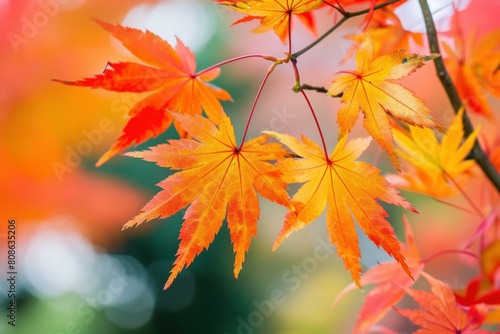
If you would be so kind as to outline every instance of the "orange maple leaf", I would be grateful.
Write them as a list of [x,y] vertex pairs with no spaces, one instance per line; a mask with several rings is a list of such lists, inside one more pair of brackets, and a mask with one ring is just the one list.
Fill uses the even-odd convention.
[[[400,242],[401,252],[407,262],[412,274],[413,278],[407,275],[396,262],[390,262],[382,263],[366,271],[361,277],[360,281],[361,285],[376,284],[374,288],[368,292],[365,298],[356,323],[353,333],[368,333],[371,328],[391,310],[393,306],[401,300],[405,293],[402,289],[395,289],[394,285],[402,287],[409,288],[419,277],[424,268],[424,264],[421,260],[419,252],[416,246],[412,229],[406,217],[402,217],[405,227],[405,235],[406,243]],[[349,292],[355,289],[355,284],[350,284],[340,292],[334,303],[334,305]]]
[[[151,66],[130,62],[110,63],[103,73],[92,78],[88,78],[77,81],[67,81],[55,80],[64,84],[97,88],[120,92],[155,92],[136,103],[129,112],[130,118],[124,128],[122,134],[115,143],[99,160],[95,165],[100,166],[116,154],[133,145],[142,143],[149,139],[162,133],[170,126],[173,120],[172,116],[167,110],[190,114],[201,114],[203,110],[211,120],[217,123],[221,116],[222,107],[219,100],[229,101],[231,97],[226,91],[207,83],[217,77],[220,72],[219,67],[199,75],[195,72],[196,68],[195,56],[178,38],[175,49],[167,42],[151,32],[106,23],[97,21],[102,27],[111,33],[128,49],[140,59]],[[178,123],[173,122],[181,137],[185,137],[186,133]]]
[[400,170],[399,161],[394,151],[393,140],[388,114],[403,122],[421,127],[427,127],[442,130],[442,126],[429,115],[430,111],[425,105],[423,101],[416,97],[413,92],[393,81],[410,74],[424,65],[424,62],[435,58],[439,55],[420,56],[416,54],[409,54],[402,49],[377,58],[373,60],[373,41],[368,35],[356,54],[357,69],[353,71],[339,71],[345,74],[335,78],[327,94],[332,96],[343,94],[341,98],[342,104],[338,112],[337,121],[339,128],[339,138],[350,132],[359,116],[360,110],[364,115],[364,126],[368,131],[387,152],[395,167]]
[[[354,41],[353,49],[360,45],[365,39],[367,34],[371,36],[372,40],[377,41],[374,45],[374,57],[378,57],[390,52],[400,49],[409,50],[411,42],[413,42],[419,46],[423,46],[424,40],[424,34],[411,32],[404,29],[398,16],[389,8],[384,7],[374,12],[372,17],[364,33],[347,35],[346,38]],[[349,55],[351,50],[349,50],[347,54]]]
[[409,319],[422,328],[414,332],[416,334],[437,334],[435,333],[450,334],[483,334],[494,333],[486,330],[478,329],[484,321],[484,311],[482,307],[471,307],[466,313],[458,304],[451,288],[443,282],[432,277],[424,272],[422,274],[430,284],[432,293],[411,289],[407,289],[407,294],[413,298],[423,309],[405,309],[395,308],[401,315]]
[[464,132],[462,118],[463,108],[455,117],[447,132],[439,142],[434,132],[430,129],[426,129],[410,126],[409,131],[395,128],[393,130],[395,141],[398,147],[396,151],[402,158],[410,163],[411,170],[400,175],[389,175],[388,178],[391,183],[398,188],[419,192],[438,198],[447,197],[457,194],[471,177],[471,167],[475,164],[475,160],[466,158],[474,144],[480,127],[478,126],[470,136],[463,140]]
[[283,227],[273,246],[273,250],[294,231],[302,228],[320,216],[327,206],[326,219],[327,229],[331,242],[336,245],[339,256],[343,258],[345,267],[350,270],[353,280],[360,286],[361,265],[359,260],[361,256],[353,219],[376,245],[381,247],[397,261],[411,277],[411,272],[400,252],[399,244],[392,227],[385,218],[389,215],[375,199],[400,206],[415,212],[414,208],[379,174],[380,170],[365,162],[355,161],[368,146],[371,140],[369,137],[352,140],[346,144],[346,137],[342,137],[331,155],[328,158],[318,145],[303,135],[302,142],[290,135],[265,131],[287,146],[295,153],[302,158],[298,159],[288,158],[278,161],[277,167],[282,171],[286,182],[305,182],[292,199],[293,209],[286,216]]
[[365,3],[369,2],[370,4],[369,11],[366,17],[363,21],[364,23],[365,21],[365,26],[364,30],[367,30],[375,14],[376,13],[381,10],[388,10],[392,11],[395,8],[404,3],[404,0],[402,1],[396,2],[394,3],[378,9],[379,10],[375,10],[375,5],[378,4],[376,3],[381,4],[385,2],[382,0],[336,0],[334,1],[343,6],[346,6],[358,4]]
[[251,237],[256,235],[257,223],[260,211],[257,193],[270,200],[285,206],[289,205],[289,197],[286,191],[286,183],[281,179],[282,173],[268,161],[281,158],[290,153],[278,143],[265,143],[270,136],[264,135],[247,141],[241,147],[237,146],[233,128],[229,119],[224,113],[218,127],[210,120],[198,115],[176,114],[175,118],[183,128],[187,130],[192,139],[169,140],[167,144],[159,145],[147,151],[126,153],[126,155],[139,158],[156,163],[160,166],[181,170],[160,183],[162,190],[143,208],[142,212],[125,224],[124,229],[158,218],[166,218],[190,204],[185,214],[179,238],[181,240],[174,265],[165,287],[168,288],[181,270],[190,265],[196,256],[209,246],[218,232],[226,215],[235,254],[234,274],[236,278],[243,264],[245,253],[250,245]]
[[221,4],[225,5],[237,11],[242,12],[249,15],[235,23],[245,22],[254,18],[260,19],[261,23],[259,27],[254,30],[254,32],[264,32],[273,29],[274,31],[282,41],[285,41],[289,34],[292,14],[298,14],[307,26],[314,32],[314,21],[308,12],[320,6],[324,0],[255,0],[251,1],[222,1]]
[[500,63],[500,29],[493,30],[478,40],[476,38],[474,33],[470,34],[465,42],[460,36],[458,24],[455,18],[453,27],[455,42],[455,48],[446,42],[442,42],[443,48],[447,55],[444,61],[452,77],[459,95],[470,110],[487,117],[492,117],[493,113],[488,96],[490,94],[495,97],[500,98],[500,73],[499,69]]

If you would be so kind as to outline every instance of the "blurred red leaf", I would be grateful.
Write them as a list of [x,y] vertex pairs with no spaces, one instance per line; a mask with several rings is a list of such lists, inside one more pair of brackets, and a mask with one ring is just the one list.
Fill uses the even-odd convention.
[[[383,318],[392,307],[397,304],[405,294],[404,290],[394,288],[397,286],[408,288],[418,279],[424,267],[424,263],[421,260],[420,255],[416,247],[412,229],[406,217],[403,218],[405,229],[405,243],[400,242],[401,252],[407,262],[412,274],[413,278],[409,277],[399,264],[395,262],[382,263],[370,269],[363,274],[360,279],[361,285],[365,286],[371,284],[377,285],[367,293],[362,306],[353,333],[368,333],[379,320]],[[353,282],[341,291],[333,303],[334,307],[348,293],[356,288]]]
[[454,44],[443,42],[443,48],[446,53],[445,63],[452,77],[457,90],[463,102],[470,110],[474,112],[490,118],[494,116],[494,112],[490,104],[489,95],[500,98],[500,71],[498,70],[500,65],[500,29],[493,29],[483,36],[478,39],[475,32],[471,32],[465,39],[458,20],[458,14],[453,17],[452,34],[454,40]]
[[404,309],[396,308],[397,312],[409,319],[414,323],[422,328],[414,333],[423,334],[434,334],[438,333],[443,334],[447,333],[452,334],[484,334],[493,333],[486,330],[478,329],[484,321],[486,312],[482,307],[473,307],[467,312],[462,309],[457,302],[452,290],[447,284],[434,278],[426,273],[422,273],[431,286],[431,293],[425,291],[410,289],[406,289],[407,294],[413,298],[421,307],[420,309]]

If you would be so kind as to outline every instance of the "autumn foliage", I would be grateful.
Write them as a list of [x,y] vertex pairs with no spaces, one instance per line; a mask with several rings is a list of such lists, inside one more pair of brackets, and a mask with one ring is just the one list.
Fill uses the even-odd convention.
[[227,219],[235,254],[234,274],[237,278],[252,238],[256,235],[257,223],[260,213],[257,193],[270,200],[285,206],[290,206],[285,183],[282,178],[283,172],[268,162],[285,157],[289,153],[278,143],[266,143],[270,136],[264,135],[245,142],[241,146],[237,144],[233,128],[229,118],[224,115],[218,127],[209,120],[198,115],[175,114],[175,118],[190,135],[191,139],[172,140],[167,144],[154,147],[149,151],[128,153],[128,155],[157,163],[159,166],[174,169],[182,169],[182,171],[174,174],[160,184],[163,190],[143,208],[143,212],[128,222],[124,228],[140,224],[151,219],[168,217],[188,205],[180,235],[181,241],[174,266],[165,287],[169,286],[182,268],[189,265],[204,248],[208,248],[222,224],[223,220]]
[[179,39],[175,48],[168,43],[149,31],[144,32],[137,29],[124,27],[97,21],[102,27],[108,31],[136,56],[148,65],[130,62],[110,63],[103,73],[90,78],[74,82],[63,81],[65,84],[105,89],[118,92],[154,92],[137,103],[129,112],[129,120],[116,142],[101,158],[96,165],[101,165],[118,153],[131,146],[139,144],[162,133],[173,123],[182,138],[188,134],[165,110],[181,110],[187,114],[201,114],[203,110],[208,117],[216,123],[222,116],[222,107],[219,100],[231,100],[230,95],[224,90],[206,83],[219,76],[220,69],[216,68],[200,74],[196,74],[196,62],[193,54]]
[[[122,134],[96,164],[101,165],[117,154],[164,132],[173,124],[180,137],[142,151],[128,152],[123,155],[149,161],[175,172],[157,185],[162,189],[123,228],[136,226],[152,220],[167,218],[185,208],[176,258],[165,288],[169,287],[183,268],[188,267],[201,252],[209,247],[226,221],[235,255],[234,276],[239,274],[252,239],[256,234],[261,211],[258,196],[287,208],[281,230],[273,246],[273,251],[292,233],[316,221],[325,211],[327,235],[354,281],[339,296],[335,304],[342,303],[343,295],[356,287],[375,285],[367,294],[355,328],[356,333],[366,333],[375,328],[390,334],[392,329],[376,325],[389,312],[397,312],[420,328],[415,333],[489,333],[500,325],[500,210],[499,188],[500,154],[490,144],[500,139],[481,136],[481,126],[471,123],[468,115],[473,112],[479,121],[497,122],[491,98],[500,96],[500,29],[481,37],[461,35],[458,19],[453,20],[451,38],[439,43],[440,33],[428,28],[426,44],[425,35],[404,30],[394,10],[405,1],[256,0],[252,1],[220,1],[216,3],[243,14],[234,24],[254,24],[254,33],[273,31],[287,48],[284,58],[253,54],[226,60],[205,69],[197,70],[195,55],[178,39],[174,47],[152,32],[96,21],[138,58],[140,62],[109,62],[103,73],[76,81],[56,80],[64,84],[124,92],[151,92],[131,108]],[[425,271],[426,265],[442,253],[422,259],[411,225],[411,219],[390,216],[383,203],[401,207],[409,213],[418,211],[398,191],[415,192],[442,201],[452,196],[462,196],[469,207],[456,209],[471,211],[480,218],[475,234],[459,248],[441,252],[473,258],[476,263],[477,276],[462,290],[454,288]],[[267,131],[255,138],[248,138],[248,128],[267,80],[277,66],[288,66],[295,76],[294,92],[301,95],[321,140],[317,142],[303,135],[300,139],[286,133]],[[301,83],[299,59],[350,17],[365,15],[362,33],[344,36],[355,43],[349,53],[354,56],[355,69],[339,64],[339,70],[329,74],[331,85],[325,88]],[[225,114],[221,101],[233,101],[228,92],[209,83],[219,76],[223,65],[250,58],[269,62],[270,66],[252,106],[240,141],[236,137],[230,115]],[[417,92],[405,87],[401,80],[434,62],[443,78],[452,80],[444,86],[456,116],[452,117],[441,110],[431,110]],[[323,94],[325,99],[340,98],[340,107],[332,112],[337,116],[338,142],[327,142],[323,134],[326,125],[319,123],[314,106],[308,98],[309,90]],[[356,226],[377,246],[396,260],[363,271]],[[362,159],[362,154],[370,145],[380,147],[391,163],[392,173],[383,174],[380,168]],[[311,44],[300,50],[293,49],[294,23],[300,19],[311,32]],[[318,38],[316,11],[332,12],[333,28]],[[477,179],[481,180],[482,203],[467,195],[467,187]],[[352,131],[361,114],[366,132],[363,137],[353,138]],[[405,295],[416,301],[414,309],[396,306]],[[428,283],[429,292],[412,287],[422,275]],[[426,13],[426,0],[420,0],[428,27],[432,27],[432,16]],[[395,230],[405,230],[405,242],[398,240]],[[287,185],[299,183],[298,190],[292,194]],[[412,51],[414,45],[427,48],[428,52]],[[351,5],[364,5],[363,10],[350,11]]]

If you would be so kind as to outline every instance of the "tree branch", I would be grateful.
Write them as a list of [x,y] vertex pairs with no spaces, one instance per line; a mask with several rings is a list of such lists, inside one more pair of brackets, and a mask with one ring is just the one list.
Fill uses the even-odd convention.
[[322,93],[327,93],[328,91],[326,88],[322,87],[312,86],[307,84],[303,84],[295,88],[294,89],[295,92],[299,92],[303,90],[311,90],[316,91]]
[[[329,91],[325,87],[313,86],[306,84],[301,84],[300,86],[294,87],[293,88],[294,91],[298,93],[299,92],[303,90],[310,90],[315,91],[321,93],[326,93]],[[333,95],[330,97],[338,98],[342,97],[343,94],[342,93],[337,95]]]
[[[355,12],[348,12],[342,13],[343,17],[331,28],[321,36],[313,42],[307,46],[291,55],[291,59],[296,59],[303,54],[308,51],[328,36],[350,18],[363,15],[369,13],[370,9],[371,8]],[[374,10],[385,7],[394,3],[401,1],[402,0],[390,0],[374,7]]]
[[[436,68],[436,72],[440,80],[442,85],[446,92],[456,114],[463,106],[461,99],[445,67],[442,57],[440,57],[433,60]],[[491,162],[484,152],[477,140],[476,140],[471,151],[472,155],[489,180],[494,185],[498,192],[500,192],[500,176]],[[420,6],[424,17],[429,45],[431,53],[440,53],[437,33],[429,6],[427,0],[419,0]],[[468,137],[474,130],[473,126],[466,112],[464,112],[463,117],[464,137]]]

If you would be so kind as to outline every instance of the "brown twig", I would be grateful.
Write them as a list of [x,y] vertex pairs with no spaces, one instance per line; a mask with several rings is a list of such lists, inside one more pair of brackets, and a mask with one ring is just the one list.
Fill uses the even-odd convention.
[[[370,9],[365,9],[367,10],[363,10],[355,12],[348,12],[342,13],[343,17],[331,28],[321,36],[313,42],[307,46],[291,55],[291,59],[296,59],[300,56],[308,51],[316,45],[320,43],[322,40],[328,36],[338,28],[346,21],[350,18],[363,15],[369,13]],[[385,7],[394,3],[401,1],[402,0],[390,0],[374,7],[374,10]]]
[[[315,91],[321,93],[327,93],[328,91],[329,90],[324,87],[320,86],[313,86],[306,84],[301,84],[300,86],[294,87],[293,86],[293,90],[296,92],[299,92],[303,90],[310,90]],[[343,93],[341,93],[337,95],[333,95],[330,97],[339,98],[343,96]]]

